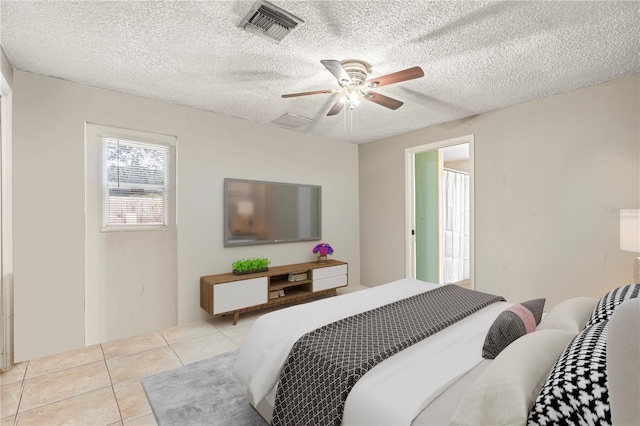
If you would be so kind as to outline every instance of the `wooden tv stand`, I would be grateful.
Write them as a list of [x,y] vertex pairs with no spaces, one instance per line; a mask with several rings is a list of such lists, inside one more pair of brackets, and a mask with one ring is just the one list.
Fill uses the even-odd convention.
[[[247,312],[310,298],[337,294],[336,289],[348,285],[348,264],[344,262],[335,260],[327,260],[326,263],[309,262],[271,267],[268,271],[243,275],[235,275],[231,273],[204,276],[200,277],[200,307],[211,315],[225,314],[233,312],[233,325],[237,324],[240,313]],[[289,281],[290,277],[299,277],[299,280]]]

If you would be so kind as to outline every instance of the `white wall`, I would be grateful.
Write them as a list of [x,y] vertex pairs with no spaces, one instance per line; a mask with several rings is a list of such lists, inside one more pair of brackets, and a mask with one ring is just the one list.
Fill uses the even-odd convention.
[[475,271],[476,289],[505,296],[508,300],[521,301],[536,297],[547,297],[548,308],[564,298],[579,295],[598,296],[612,288],[632,281],[633,254],[619,251],[617,209],[636,208],[640,205],[640,75],[629,77],[492,112],[466,119],[359,146],[360,187],[361,285],[376,285],[403,277],[405,261],[404,152],[406,148],[469,134],[475,134],[475,230],[476,252]]
[[84,216],[84,122],[177,136],[177,192],[178,266],[177,323],[183,324],[208,316],[199,306],[199,276],[228,272],[233,261],[243,257],[266,256],[276,265],[312,260],[313,242],[230,248],[223,248],[222,225],[223,177],[232,177],[285,182],[296,182],[323,185],[323,240],[331,243],[336,250],[335,258],[349,262],[350,283],[359,285],[358,186],[358,155],[356,146],[274,127],[27,73],[16,71],[14,75],[14,162],[15,262],[15,352],[17,362],[84,346],[84,259],[85,253]]

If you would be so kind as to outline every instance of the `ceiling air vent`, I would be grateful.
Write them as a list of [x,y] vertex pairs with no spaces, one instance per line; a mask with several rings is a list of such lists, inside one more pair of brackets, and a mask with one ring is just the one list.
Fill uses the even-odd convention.
[[310,118],[293,114],[287,113],[271,121],[271,123],[284,127],[293,128],[300,128],[314,121]]
[[239,27],[279,43],[283,39],[294,30],[298,26],[304,24],[304,21],[290,13],[271,4],[265,1],[258,1],[240,23]]

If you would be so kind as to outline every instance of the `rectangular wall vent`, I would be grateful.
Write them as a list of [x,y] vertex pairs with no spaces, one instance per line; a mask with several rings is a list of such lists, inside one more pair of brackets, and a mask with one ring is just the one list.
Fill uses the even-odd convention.
[[239,27],[279,43],[283,39],[297,27],[305,23],[304,21],[290,13],[267,2],[262,0],[257,2],[242,20],[239,25]]

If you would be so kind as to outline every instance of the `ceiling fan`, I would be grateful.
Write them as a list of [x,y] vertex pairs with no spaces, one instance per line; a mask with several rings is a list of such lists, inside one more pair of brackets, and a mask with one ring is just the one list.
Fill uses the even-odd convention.
[[371,71],[371,65],[364,61],[355,59],[341,60],[321,60],[322,64],[333,74],[341,88],[288,94],[282,95],[283,98],[287,98],[319,94],[343,93],[326,115],[328,116],[337,115],[347,104],[351,110],[363,99],[370,101],[393,110],[403,105],[401,101],[379,94],[371,89],[425,76],[423,70],[417,66],[375,78],[368,78]]

